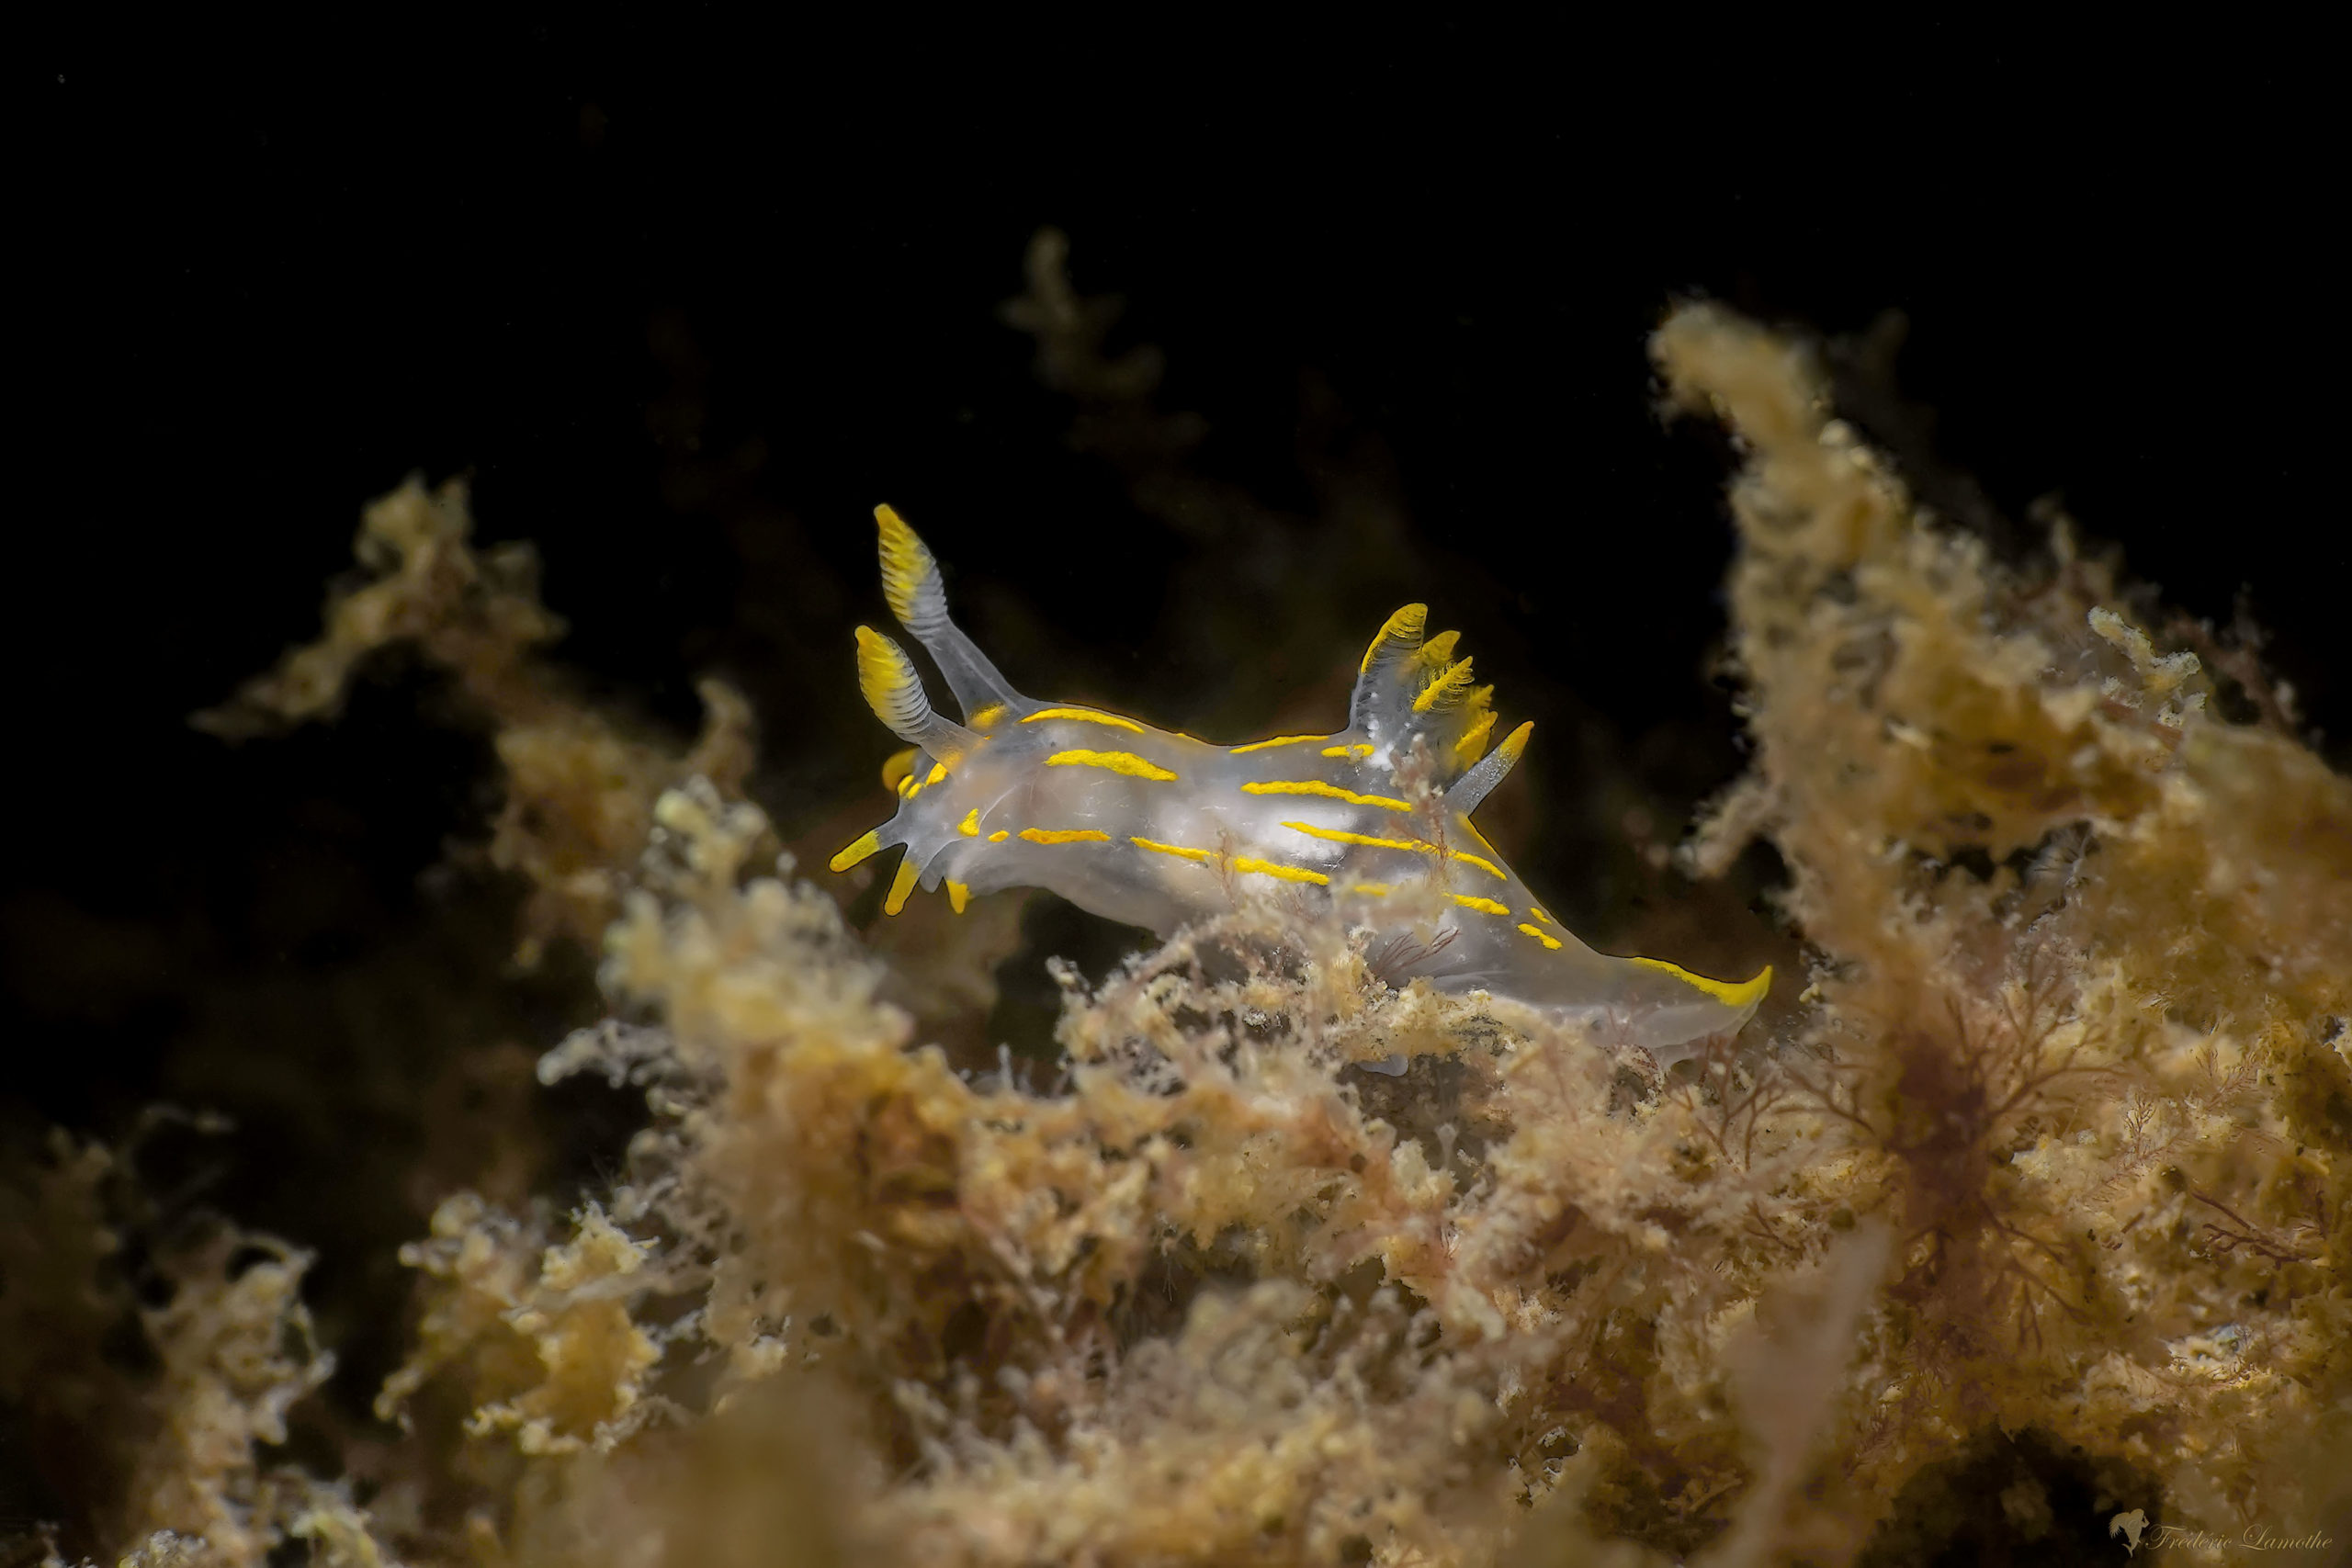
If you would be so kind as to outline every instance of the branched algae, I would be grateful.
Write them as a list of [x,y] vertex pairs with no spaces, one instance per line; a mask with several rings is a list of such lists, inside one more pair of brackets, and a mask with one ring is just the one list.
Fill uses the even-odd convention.
[[[1683,851],[1702,877],[1761,835],[1790,867],[1785,908],[1811,958],[1804,1002],[1776,1031],[1650,1077],[1532,1012],[1388,983],[1360,934],[1261,890],[1090,987],[1064,969],[1058,1080],[961,1073],[885,995],[886,967],[789,863],[712,741],[689,761],[625,743],[519,660],[546,623],[527,590],[462,571],[463,497],[407,490],[370,513],[379,586],[337,603],[329,641],[245,696],[238,712],[322,712],[351,648],[409,635],[470,672],[534,829],[505,858],[550,890],[529,937],[599,921],[612,1021],[549,1051],[542,1078],[591,1071],[644,1088],[652,1117],[599,1201],[568,1216],[454,1193],[407,1254],[420,1292],[414,1348],[382,1396],[402,1436],[351,1443],[352,1485],[257,1456],[320,1371],[303,1344],[296,1254],[175,1263],[166,1306],[108,1296],[102,1156],[67,1147],[9,1191],[0,1238],[0,1382],[118,1438],[110,1499],[85,1526],[129,1562],[255,1562],[289,1537],[336,1563],[1224,1564],[1913,1562],[1988,1529],[2052,1559],[2168,1529],[2189,1555],[2259,1532],[2343,1537],[2352,1424],[2346,1151],[2352,1142],[2352,792],[2299,741],[2275,693],[2226,722],[2207,664],[2127,609],[2111,570],[2058,532],[2026,569],[1921,513],[1888,464],[1836,418],[1808,345],[1705,304],[1669,316],[1653,347],[1672,402],[1735,434],[1733,636],[1756,758]],[[625,762],[620,809],[530,761],[549,736]],[[95,1352],[117,1316],[153,1350],[139,1373]]]

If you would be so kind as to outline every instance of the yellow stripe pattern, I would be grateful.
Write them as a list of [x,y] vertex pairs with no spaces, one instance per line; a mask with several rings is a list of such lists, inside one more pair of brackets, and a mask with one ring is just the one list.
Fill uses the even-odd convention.
[[1125,729],[1139,734],[1145,732],[1142,726],[1125,717],[1080,708],[1057,706],[1042,709],[1023,716],[1019,722],[1026,724],[1056,719],[1064,719],[1098,724]]
[[979,815],[978,808],[972,808],[958,825],[958,831],[965,837],[979,837],[978,822]]
[[1452,896],[1453,902],[1458,906],[1485,913],[1508,917],[1511,912],[1508,907],[1497,901],[1473,896],[1456,894]]
[[1046,766],[1082,766],[1097,768],[1141,779],[1164,782],[1177,780],[1179,775],[1133,752],[1075,750],[1055,753],[1046,759]]
[[1246,793],[1256,795],[1292,795],[1318,796],[1341,800],[1351,804],[1374,806],[1408,813],[1413,808],[1408,802],[1395,797],[1360,794],[1321,781],[1306,780],[1303,781],[1270,781],[1243,783],[1239,787]]
[[1238,755],[1272,748],[1321,739],[1325,737],[1300,735],[1279,737],[1228,749],[1230,754]]
[[1321,873],[1279,864],[1248,857],[1236,857],[1229,863],[1236,872],[1264,875],[1283,880],[1325,886],[1329,885],[1329,877]]
[[1319,840],[1360,846],[1387,848],[1433,855],[1438,852],[1435,845],[1417,840],[1388,839],[1323,828],[1302,822],[1291,821],[1280,824],[1285,828]]
[[1541,942],[1547,949],[1555,951],[1561,948],[1562,943],[1532,924],[1521,923],[1516,929]]
[[1041,844],[1062,844],[1092,841],[1109,842],[1109,834],[1096,829],[1046,829],[1032,828],[1023,829],[1018,836],[1024,840]]
[[1216,851],[1164,843],[1138,837],[1130,837],[1129,842],[1147,851],[1200,863],[1213,862],[1219,857]]

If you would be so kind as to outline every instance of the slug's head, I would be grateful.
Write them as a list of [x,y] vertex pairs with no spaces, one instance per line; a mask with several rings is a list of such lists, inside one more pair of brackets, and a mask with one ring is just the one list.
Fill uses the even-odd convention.
[[[988,731],[1008,715],[1023,715],[1036,705],[1017,693],[948,615],[938,568],[927,547],[887,504],[876,510],[886,596],[896,617],[935,660],[967,722],[953,721],[933,710],[912,659],[893,638],[862,626],[855,632],[859,690],[877,717],[909,746],[885,764],[884,780],[900,796],[901,805],[889,822],[864,835],[831,859],[831,870],[844,871],[891,843],[909,846],[885,908],[895,915],[924,872],[968,834],[962,829],[974,819],[962,797],[986,785],[990,770],[983,757]],[[959,910],[964,897],[960,885],[951,880],[947,887]]]

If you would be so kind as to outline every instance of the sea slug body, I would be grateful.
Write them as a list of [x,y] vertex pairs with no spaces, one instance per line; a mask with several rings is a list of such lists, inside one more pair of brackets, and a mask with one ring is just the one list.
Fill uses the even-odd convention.
[[[1453,660],[1455,633],[1424,638],[1426,607],[1407,604],[1385,623],[1363,658],[1344,731],[1220,747],[1091,707],[1043,703],[1018,694],[950,617],[931,552],[893,510],[876,508],[884,582],[893,614],[934,659],[967,719],[959,725],[933,710],[910,656],[888,637],[857,628],[859,685],[876,716],[915,750],[893,758],[884,779],[901,797],[896,815],[833,857],[836,873],[894,843],[907,847],[885,907],[895,915],[914,889],[945,886],[958,911],[972,896],[1014,886],[1044,887],[1102,917],[1167,933],[1227,909],[1250,886],[1330,904],[1375,932],[1372,951],[1407,954],[1383,971],[1398,985],[1421,976],[1444,993],[1488,992],[1584,1025],[1601,1044],[1642,1049],[1668,1064],[1744,1025],[1770,987],[1770,969],[1742,984],[1710,980],[1657,959],[1604,956],[1558,927],[1469,818],[1524,751],[1532,725],[1523,724],[1488,751],[1491,688],[1473,688],[1469,659]],[[1433,880],[1446,896],[1420,920],[1402,917],[1408,890]]]

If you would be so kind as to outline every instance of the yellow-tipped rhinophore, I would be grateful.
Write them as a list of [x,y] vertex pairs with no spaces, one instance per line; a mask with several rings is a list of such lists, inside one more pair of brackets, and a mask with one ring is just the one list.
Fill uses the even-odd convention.
[[919,593],[927,582],[936,579],[936,562],[917,535],[888,504],[876,506],[875,515],[879,533],[880,553],[886,596],[893,614],[910,629],[916,629]]
[[929,707],[911,660],[894,640],[861,625],[855,628],[860,692],[879,719],[904,738],[906,729],[918,725]]

